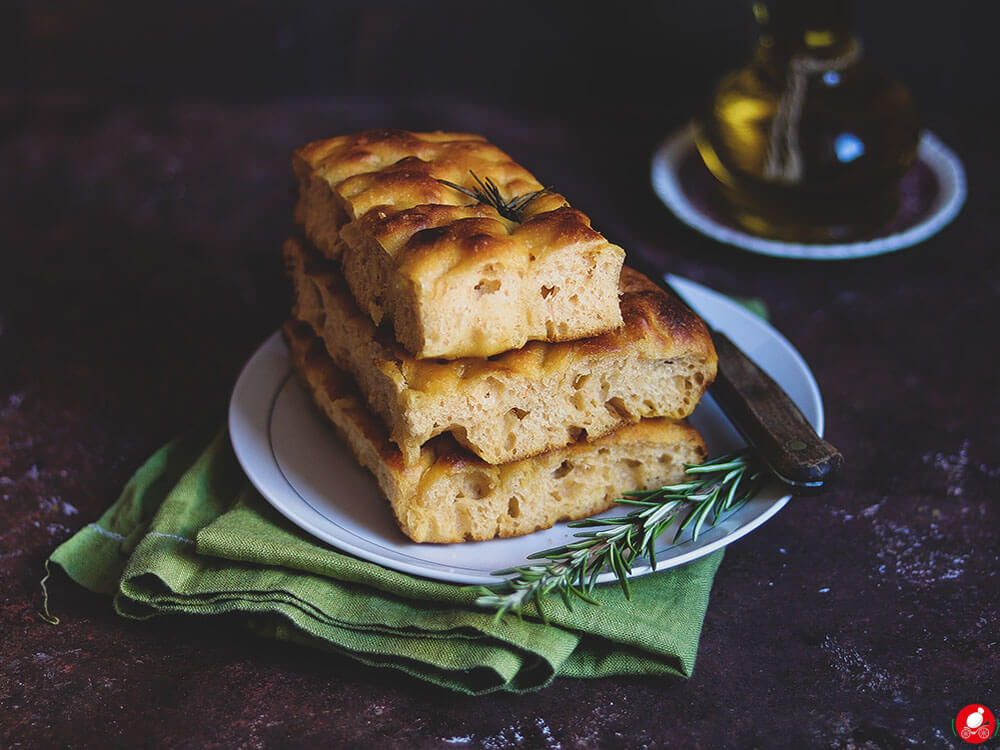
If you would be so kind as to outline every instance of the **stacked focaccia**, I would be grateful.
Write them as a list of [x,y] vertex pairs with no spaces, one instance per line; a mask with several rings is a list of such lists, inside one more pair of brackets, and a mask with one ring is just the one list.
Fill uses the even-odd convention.
[[452,542],[518,535],[603,511],[622,493],[677,481],[685,463],[698,463],[706,452],[699,434],[684,421],[715,376],[716,358],[705,324],[684,305],[623,262],[625,253],[591,228],[589,220],[494,146],[474,135],[378,130],[314,142],[297,150],[292,158],[300,189],[296,217],[307,239],[288,239],[282,252],[294,289],[293,319],[284,327],[295,365],[315,401],[387,496],[401,529],[416,542]]

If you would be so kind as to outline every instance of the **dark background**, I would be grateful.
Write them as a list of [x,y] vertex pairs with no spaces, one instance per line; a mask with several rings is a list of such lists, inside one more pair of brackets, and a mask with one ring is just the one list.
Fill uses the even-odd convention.
[[[673,112],[676,104],[694,104],[721,72],[743,60],[755,33],[747,1],[721,0],[618,3],[540,2],[536,3],[382,2],[376,11],[366,2],[311,3],[294,0],[277,4],[242,0],[145,5],[117,0],[100,3],[54,1],[10,3],[5,11],[3,84],[37,90],[82,89],[111,98],[201,97],[226,102],[304,95],[455,95],[488,105],[586,117],[608,125],[620,115]],[[855,2],[856,26],[871,58],[884,62],[910,86],[917,99],[961,116],[983,116],[996,102],[987,88],[976,92],[971,80],[985,84],[996,72],[991,23],[974,11],[982,6],[970,0],[942,4],[921,0],[904,4]]]
[[[949,722],[963,705],[977,701],[999,710],[1000,636],[996,499],[1000,489],[997,219],[996,42],[978,3],[857,3],[857,26],[868,53],[908,83],[930,127],[964,159],[971,189],[957,222],[917,248],[871,259],[830,264],[776,260],[722,247],[674,221],[648,188],[649,157],[657,142],[698,110],[716,76],[746,58],[754,32],[742,2],[581,3],[269,2],[82,3],[54,1],[0,4],[0,609],[0,745],[279,746],[285,744],[508,747],[721,746],[869,747],[956,746]],[[640,679],[560,682],[533,697],[460,698],[401,676],[246,635],[233,622],[178,620],[137,624],[115,618],[108,603],[56,577],[51,584],[58,628],[39,621],[41,563],[57,544],[101,513],[142,460],[170,437],[206,419],[221,418],[233,381],[251,351],[280,323],[288,304],[277,248],[291,230],[290,150],[308,140],[381,125],[482,132],[584,210],[614,242],[725,292],[763,298],[775,324],[810,362],[825,397],[828,436],[849,458],[841,487],[820,498],[795,500],[767,525],[729,549],[713,591],[695,676],[685,683]]]

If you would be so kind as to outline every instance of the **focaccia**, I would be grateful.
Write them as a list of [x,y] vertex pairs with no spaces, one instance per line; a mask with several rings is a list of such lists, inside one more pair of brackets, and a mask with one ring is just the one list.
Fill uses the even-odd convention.
[[445,431],[470,451],[491,465],[515,461],[580,440],[593,440],[645,417],[683,418],[691,413],[716,374],[716,354],[705,324],[682,303],[627,266],[621,274],[621,311],[626,324],[612,332],[583,340],[559,343],[530,342],[522,348],[487,359],[418,360],[397,344],[387,330],[377,330],[368,317],[358,309],[339,272],[338,265],[307,249],[300,240],[290,239],[284,245],[285,264],[295,288],[295,315],[317,329],[336,365],[353,375],[373,412],[382,418],[408,466],[418,462],[422,445]]
[[311,143],[294,152],[293,163],[300,185],[296,216],[312,243],[328,257],[341,260],[347,282],[358,303],[376,325],[389,320],[400,343],[417,358],[486,357],[520,347],[529,340],[563,341],[596,335],[621,325],[617,294],[624,252],[593,229],[588,218],[555,192],[545,191],[528,200],[514,218],[439,181],[443,179],[470,190],[490,181],[495,184],[503,202],[541,192],[542,184],[501,150],[472,134],[371,131]]
[[350,377],[335,367],[321,342],[305,324],[289,322],[284,329],[297,371],[319,407],[346,442],[356,459],[375,476],[378,486],[389,501],[400,529],[415,542],[456,542],[515,536],[546,528],[559,521],[577,519],[602,512],[626,491],[653,488],[681,480],[685,464],[701,463],[707,452],[699,434],[686,422],[667,419],[641,420],[593,443],[584,442],[500,467],[487,464],[459,446],[450,436],[441,435],[421,448],[418,461],[407,467],[395,446],[390,443],[382,423],[367,410]]

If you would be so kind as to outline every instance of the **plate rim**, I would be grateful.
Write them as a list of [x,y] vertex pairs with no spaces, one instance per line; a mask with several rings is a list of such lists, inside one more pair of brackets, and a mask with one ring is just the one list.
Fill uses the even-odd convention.
[[[340,551],[354,555],[369,563],[425,578],[461,584],[495,584],[501,579],[495,575],[426,559],[411,562],[399,558],[411,556],[392,549],[389,556],[378,550],[387,550],[382,544],[359,537],[355,532],[336,523],[309,502],[286,476],[274,453],[270,426],[276,403],[290,378],[292,369],[280,331],[276,331],[261,344],[243,367],[234,387],[230,401],[228,418],[230,437],[237,459],[253,485],[274,508],[295,525]],[[727,308],[727,314],[735,315],[762,327],[773,341],[791,358],[803,379],[807,396],[811,403],[802,406],[804,412],[813,410],[815,421],[814,428],[822,435],[825,418],[821,395],[813,373],[801,355],[781,333],[768,323],[724,295],[694,281],[671,275],[669,279],[682,294],[706,295]],[[766,491],[778,495],[752,519],[718,539],[695,546],[690,551],[659,561],[656,571],[682,565],[709,554],[736,541],[765,523],[787,504],[792,494],[783,494],[777,482]],[[277,477],[304,507],[298,507],[273,496],[270,488]],[[632,578],[652,572],[649,565],[638,562],[633,566]],[[602,582],[616,579],[613,572],[605,572],[598,580]],[[267,359],[273,356],[283,357],[283,363],[276,367]],[[330,535],[330,524],[344,531],[343,535]]]
[[967,184],[965,170],[958,156],[930,130],[922,131],[917,154],[937,178],[940,191],[930,215],[900,232],[854,243],[792,243],[758,237],[719,223],[695,207],[689,200],[678,179],[675,166],[694,146],[694,122],[663,138],[655,150],[651,162],[650,177],[654,192],[676,217],[693,229],[722,243],[755,253],[775,257],[820,261],[843,260],[874,256],[898,251],[922,242],[940,231],[958,215],[967,198]]

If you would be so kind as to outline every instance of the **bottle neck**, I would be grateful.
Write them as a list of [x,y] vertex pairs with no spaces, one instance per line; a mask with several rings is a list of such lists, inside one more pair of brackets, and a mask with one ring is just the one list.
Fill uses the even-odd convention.
[[847,54],[856,44],[853,23],[853,0],[770,0],[766,3],[760,0],[754,4],[754,12],[761,26],[760,45],[782,56],[806,56],[818,59],[836,58]]

